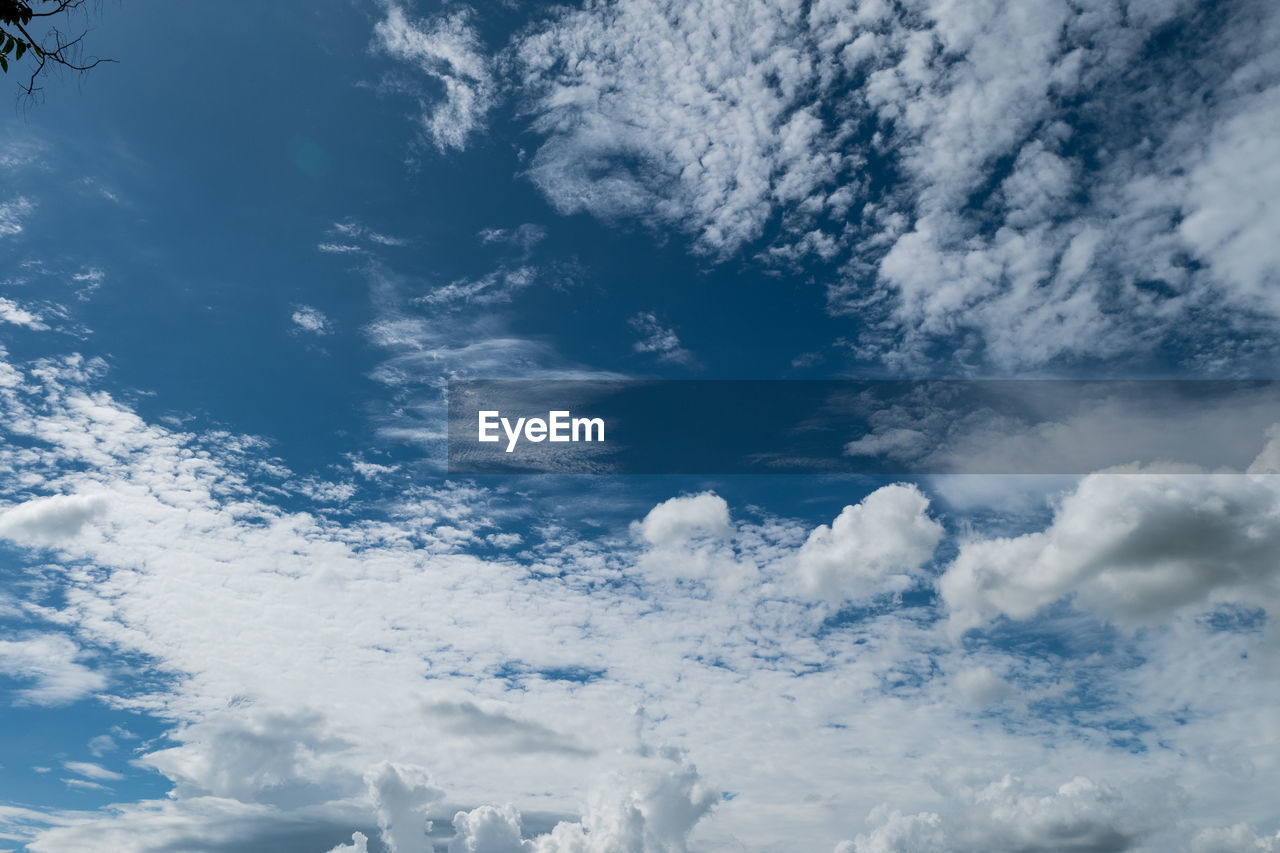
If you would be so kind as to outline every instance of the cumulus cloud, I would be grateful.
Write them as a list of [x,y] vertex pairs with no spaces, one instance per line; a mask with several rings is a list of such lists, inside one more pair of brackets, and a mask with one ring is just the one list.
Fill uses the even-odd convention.
[[1072,595],[1079,606],[1126,625],[1162,621],[1183,608],[1195,609],[1222,602],[1236,602],[1274,608],[1280,599],[1280,566],[1274,558],[1280,546],[1280,493],[1270,477],[1208,473],[1154,474],[1138,469],[1120,469],[1089,475],[1059,503],[1051,525],[1044,530],[1007,538],[977,538],[965,543],[937,585],[950,612],[950,628],[957,635],[1001,615],[1026,620],[1047,604]]
[[868,821],[874,828],[870,833],[858,835],[853,841],[843,842],[836,847],[835,853],[924,853],[928,851],[943,851],[947,849],[945,835],[940,827],[941,819],[937,814],[926,812],[910,815],[905,815],[881,805],[868,816]]
[[731,534],[732,530],[728,506],[725,500],[712,492],[704,492],[696,495],[673,498],[659,504],[649,511],[643,520],[634,525],[634,529],[649,544],[657,546],[680,545],[696,537],[724,538]]
[[390,853],[432,853],[433,847],[426,834],[430,826],[424,815],[425,807],[443,797],[443,792],[433,786],[425,771],[420,768],[397,765],[390,762],[382,762],[366,773],[365,780],[374,803],[382,842]]
[[449,843],[448,853],[527,853],[533,849],[532,842],[522,840],[521,814],[512,806],[508,804],[501,807],[481,806],[469,812],[458,812],[453,819],[454,837]]
[[430,141],[441,151],[463,149],[472,135],[482,129],[496,93],[488,58],[484,55],[469,15],[465,10],[423,21],[411,20],[400,5],[388,4],[385,17],[374,26],[378,47],[389,55],[412,65],[442,89],[442,93],[427,93],[422,96],[421,128]]
[[0,511],[0,536],[22,544],[37,545],[55,545],[78,534],[86,524],[104,515],[109,509],[109,500],[104,494],[72,494],[32,499]]
[[895,484],[874,491],[859,504],[846,506],[830,525],[821,525],[813,531],[797,554],[797,572],[807,594],[834,603],[861,598],[885,589],[900,591],[911,583],[910,576],[931,558],[944,533],[942,526],[927,515],[929,500],[913,485]]
[[368,839],[363,833],[357,831],[352,834],[352,843],[349,845],[340,845],[331,849],[328,853],[368,853],[367,843]]
[[580,821],[558,823],[550,833],[534,839],[532,850],[536,853],[681,853],[687,849],[688,837],[694,827],[719,802],[719,795],[702,782],[695,768],[686,765],[671,769],[654,769],[627,778],[617,777],[612,784],[597,788],[590,800]]
[[1079,775],[1050,793],[1036,794],[1020,779],[1008,776],[981,789],[968,789],[956,793],[954,805],[963,807],[943,815],[931,812],[905,814],[881,805],[867,819],[873,830],[837,847],[836,853],[982,853],[994,850],[1036,851],[1040,853],[1067,853],[1074,850],[1113,853],[1136,849],[1157,824],[1158,816],[1168,811],[1173,803],[1147,792],[1130,802],[1116,789]]

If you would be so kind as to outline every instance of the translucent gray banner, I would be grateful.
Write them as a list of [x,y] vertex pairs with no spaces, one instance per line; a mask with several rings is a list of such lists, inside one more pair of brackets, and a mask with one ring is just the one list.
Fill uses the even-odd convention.
[[586,381],[478,380],[449,383],[448,464],[453,474],[829,474],[910,475],[973,473],[1008,474],[1081,474],[1121,465],[1194,466],[1210,470],[1245,470],[1266,440],[1267,429],[1280,421],[1280,382],[1268,380],[1196,381],[1173,380],[701,381]]

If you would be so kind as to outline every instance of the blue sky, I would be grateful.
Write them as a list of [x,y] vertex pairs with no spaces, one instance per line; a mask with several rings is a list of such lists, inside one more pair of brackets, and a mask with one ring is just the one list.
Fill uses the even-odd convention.
[[[450,379],[1276,378],[1280,220],[1280,12],[1271,3],[1156,0],[1006,3],[597,0],[580,5],[330,0],[233,16],[214,4],[108,3],[88,18],[90,51],[120,60],[82,77],[49,78],[41,102],[15,105],[0,140],[0,850],[580,853],[684,851],[1279,851],[1276,610],[1280,605],[1280,428],[1193,411],[1179,424],[1132,412],[1103,434],[1089,418],[1037,425],[1032,438],[1153,450],[1087,476],[452,477],[446,473],[444,389]],[[1227,447],[1239,465],[1202,470],[1168,436]],[[991,454],[1029,437],[995,425],[978,437]]]

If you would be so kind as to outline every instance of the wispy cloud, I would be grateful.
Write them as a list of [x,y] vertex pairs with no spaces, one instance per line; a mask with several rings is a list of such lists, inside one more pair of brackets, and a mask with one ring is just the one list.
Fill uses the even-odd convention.
[[66,769],[80,776],[97,781],[117,781],[124,778],[122,774],[107,769],[97,764],[87,762],[67,761],[62,763]]
[[674,329],[663,324],[654,312],[641,312],[630,318],[629,324],[644,337],[633,344],[634,351],[654,355],[659,361],[691,366],[696,361],[692,352],[681,346],[679,338]]
[[24,221],[34,209],[35,205],[28,198],[19,195],[9,200],[0,203],[0,237],[17,235],[22,232]]
[[423,111],[421,123],[424,134],[441,151],[464,148],[470,137],[484,127],[487,114],[495,99],[496,87],[489,65],[467,11],[460,11],[426,20],[412,21],[399,4],[388,4],[385,17],[374,26],[378,49],[395,58],[409,63],[443,91],[422,92],[420,99]]

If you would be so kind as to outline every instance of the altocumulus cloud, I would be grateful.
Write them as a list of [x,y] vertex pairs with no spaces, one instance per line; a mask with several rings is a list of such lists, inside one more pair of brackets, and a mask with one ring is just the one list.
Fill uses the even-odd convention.
[[[526,174],[560,212],[639,220],[689,234],[694,250],[719,260],[749,248],[763,265],[817,262],[832,311],[873,321],[851,343],[857,355],[917,367],[933,342],[959,344],[962,357],[1007,369],[1071,357],[1111,357],[1150,350],[1197,316],[1198,331],[1176,342],[1195,363],[1235,354],[1220,334],[1228,320],[1268,329],[1280,312],[1274,296],[1280,257],[1273,240],[1280,171],[1266,146],[1280,117],[1280,11],[1263,0],[1198,5],[1187,0],[956,4],[930,0],[799,3],[778,0],[598,1],[551,12],[548,21],[517,34],[494,61],[519,83],[519,108],[540,140]],[[440,78],[448,91],[424,120],[437,145],[459,147],[492,102],[493,77],[460,15],[414,26],[394,5],[377,30],[385,48]]]

